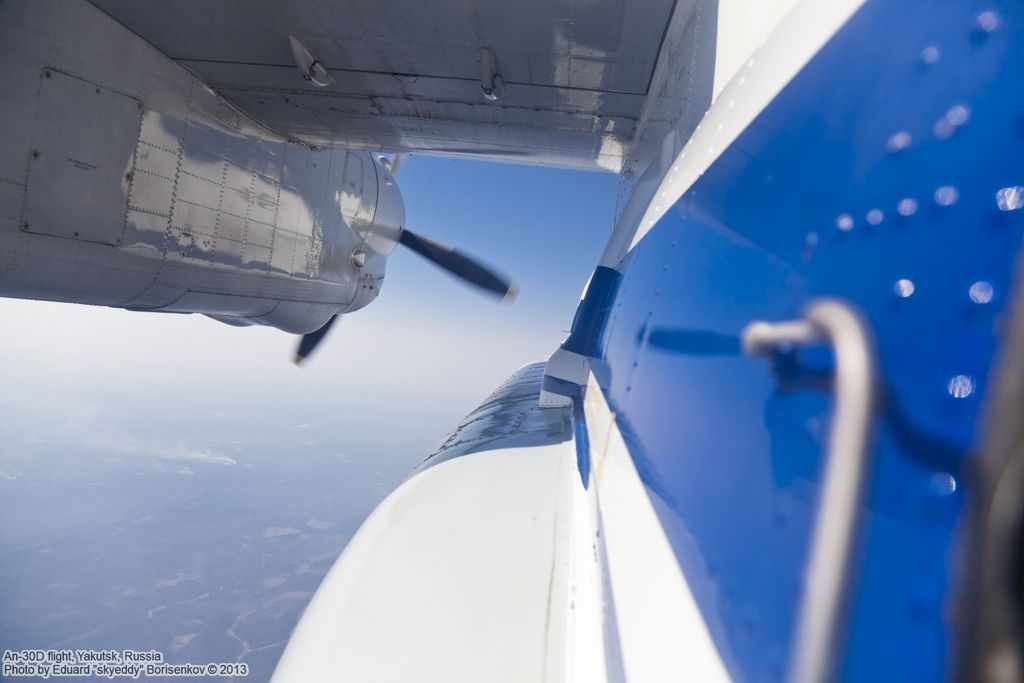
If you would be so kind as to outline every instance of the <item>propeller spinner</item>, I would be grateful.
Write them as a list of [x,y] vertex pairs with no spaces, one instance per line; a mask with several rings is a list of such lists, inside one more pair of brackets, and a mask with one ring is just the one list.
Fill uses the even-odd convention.
[[[400,233],[398,242],[450,274],[479,289],[504,301],[513,301],[517,295],[518,289],[512,281],[492,268],[452,247],[417,234],[403,227]],[[294,359],[296,364],[300,364],[311,355],[341,315],[335,314],[320,329],[302,336]],[[404,156],[395,159],[398,163],[392,162],[392,174],[396,171]]]

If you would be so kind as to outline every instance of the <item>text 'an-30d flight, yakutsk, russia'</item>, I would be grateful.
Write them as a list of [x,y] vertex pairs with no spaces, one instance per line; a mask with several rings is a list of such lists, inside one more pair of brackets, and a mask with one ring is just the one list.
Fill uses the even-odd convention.
[[372,303],[381,291],[388,256],[399,243],[497,299],[515,297],[506,275],[408,228],[397,169],[411,152],[608,171],[621,177],[614,229],[587,286],[564,344],[500,385],[365,521],[314,595],[276,669],[275,682],[362,681],[1017,681],[1024,679],[1024,574],[1024,309],[1016,267],[1024,222],[1024,7],[1012,0],[600,0],[570,2],[285,0],[281,2],[113,0],[6,0],[0,7],[0,295],[155,312],[201,313],[231,325],[267,325],[298,336],[298,359],[309,356],[335,321]]

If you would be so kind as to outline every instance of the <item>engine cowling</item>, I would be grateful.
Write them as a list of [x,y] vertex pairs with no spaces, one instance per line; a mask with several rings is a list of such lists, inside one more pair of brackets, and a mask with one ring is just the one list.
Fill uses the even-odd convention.
[[397,244],[405,219],[404,204],[397,183],[387,167],[387,161],[371,153],[360,151],[347,151],[344,178],[338,192],[338,201],[342,215],[349,227],[362,241],[361,248],[383,256],[389,255]]

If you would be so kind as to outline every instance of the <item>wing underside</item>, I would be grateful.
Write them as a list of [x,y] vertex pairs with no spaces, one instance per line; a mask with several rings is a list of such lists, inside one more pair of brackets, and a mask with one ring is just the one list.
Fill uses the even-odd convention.
[[[533,0],[529,2],[413,0],[342,2],[299,0],[257,3],[229,0],[201,3],[167,3],[154,0],[94,0],[94,4],[192,71],[242,111],[279,132],[306,142],[398,151],[428,151],[619,171],[640,123],[668,25],[676,3],[671,0],[598,0],[574,5]],[[319,89],[302,80],[290,53],[289,35],[301,41],[334,78],[333,84]],[[487,101],[481,89],[481,48],[491,51],[506,88],[498,101]]]

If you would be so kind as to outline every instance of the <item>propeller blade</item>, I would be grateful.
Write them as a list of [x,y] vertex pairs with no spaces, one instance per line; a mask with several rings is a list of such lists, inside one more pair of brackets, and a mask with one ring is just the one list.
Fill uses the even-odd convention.
[[488,267],[448,246],[416,234],[404,228],[399,238],[399,242],[428,260],[457,277],[486,291],[508,300],[514,300],[518,292],[514,284]]
[[398,153],[392,158],[390,166],[390,172],[393,177],[397,177],[398,173],[402,166],[408,158],[408,153]]
[[319,344],[340,316],[335,313],[322,327],[315,331],[302,336],[294,358],[294,363],[299,366],[307,359]]

